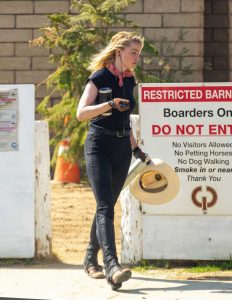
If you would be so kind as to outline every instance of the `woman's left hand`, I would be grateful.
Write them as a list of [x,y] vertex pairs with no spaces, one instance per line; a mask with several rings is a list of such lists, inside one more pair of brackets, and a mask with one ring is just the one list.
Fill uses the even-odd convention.
[[148,156],[148,154],[144,152],[137,146],[138,147],[135,147],[132,151],[133,154],[136,159],[139,159],[137,158],[141,159],[142,162],[145,162]]
[[113,99],[114,103],[114,108],[115,108],[120,111],[122,112],[128,110],[130,108],[130,104],[129,100],[120,98],[115,98]]

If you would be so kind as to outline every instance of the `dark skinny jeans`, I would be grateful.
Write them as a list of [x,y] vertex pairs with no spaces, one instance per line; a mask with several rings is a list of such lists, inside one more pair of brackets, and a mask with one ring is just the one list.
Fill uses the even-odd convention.
[[90,130],[87,136],[85,144],[85,155],[87,174],[97,203],[96,212],[92,225],[90,236],[90,242],[88,247],[89,255],[89,263],[91,266],[91,258],[94,263],[94,261],[98,251],[101,248],[103,252],[103,257],[107,275],[109,276],[110,272],[118,263],[115,243],[114,224],[114,207],[121,191],[128,173],[132,154],[129,136],[123,137],[119,137],[92,132],[90,126]]

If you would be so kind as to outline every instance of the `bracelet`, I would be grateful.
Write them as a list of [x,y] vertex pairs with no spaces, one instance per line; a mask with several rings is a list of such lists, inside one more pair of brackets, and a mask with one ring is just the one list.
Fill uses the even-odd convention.
[[141,149],[137,146],[138,147],[136,147],[132,150],[133,154],[137,152],[137,151]]
[[109,100],[108,103],[110,107],[114,108],[115,106],[114,100]]

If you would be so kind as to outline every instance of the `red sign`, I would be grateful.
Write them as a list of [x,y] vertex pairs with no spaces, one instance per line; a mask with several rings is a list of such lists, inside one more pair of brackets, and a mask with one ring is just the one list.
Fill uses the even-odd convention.
[[169,86],[161,87],[149,86],[151,87],[141,87],[141,94],[142,102],[221,102],[228,101],[228,102],[232,101],[232,86],[204,86],[182,87],[173,87]]

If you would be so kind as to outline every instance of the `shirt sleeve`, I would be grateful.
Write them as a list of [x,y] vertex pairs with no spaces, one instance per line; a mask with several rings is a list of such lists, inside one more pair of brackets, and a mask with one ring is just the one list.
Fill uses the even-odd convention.
[[88,77],[86,84],[87,83],[91,80],[95,85],[98,89],[99,90],[102,86],[102,85],[104,82],[104,76],[101,70],[97,71],[90,75],[89,79]]
[[133,75],[132,80],[133,88],[137,85],[137,81],[135,77]]

